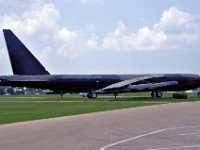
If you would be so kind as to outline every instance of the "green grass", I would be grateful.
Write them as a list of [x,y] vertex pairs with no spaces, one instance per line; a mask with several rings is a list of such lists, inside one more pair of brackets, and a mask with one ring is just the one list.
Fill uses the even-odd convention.
[[88,98],[83,98],[76,94],[71,95],[67,95],[62,99],[57,95],[49,95],[27,96],[0,96],[0,124],[10,123],[24,121],[40,119],[47,118],[73,115],[94,112],[108,110],[120,109],[124,108],[137,107],[153,105],[165,103],[177,102],[192,101],[199,101],[195,94],[190,94],[189,99],[183,100],[176,100],[170,97],[172,94],[167,94],[162,98],[156,100],[149,97],[149,93],[137,93],[135,94],[129,93],[120,97],[120,94],[116,101],[111,95],[107,95],[99,96],[96,100],[86,99]]

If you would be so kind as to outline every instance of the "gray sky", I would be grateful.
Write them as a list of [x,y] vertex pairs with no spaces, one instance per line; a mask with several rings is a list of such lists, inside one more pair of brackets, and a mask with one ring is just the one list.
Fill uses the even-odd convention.
[[[150,0],[152,1],[142,0],[138,1],[134,0],[58,0],[54,1],[50,0],[0,0],[0,29],[7,28],[11,29],[23,42],[42,63],[51,74],[74,74],[79,73],[83,74],[90,73],[96,74],[101,73],[105,74],[110,73],[131,73],[135,74],[140,73],[195,73],[200,74],[199,58],[200,54],[200,0],[167,0],[163,1],[157,0]],[[0,33],[0,74],[12,74],[11,68],[2,32]]]

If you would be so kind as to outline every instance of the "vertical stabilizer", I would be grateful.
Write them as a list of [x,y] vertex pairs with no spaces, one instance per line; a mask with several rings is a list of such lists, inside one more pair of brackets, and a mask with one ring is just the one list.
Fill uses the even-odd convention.
[[8,29],[4,29],[3,31],[7,47],[10,59],[13,72],[13,74],[20,75],[40,75],[49,74],[49,73],[42,65],[33,55],[26,47],[15,35],[12,31]]

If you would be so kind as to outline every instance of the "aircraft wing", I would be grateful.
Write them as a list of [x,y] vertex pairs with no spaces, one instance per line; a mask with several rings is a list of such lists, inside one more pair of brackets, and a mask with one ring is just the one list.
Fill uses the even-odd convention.
[[144,84],[134,85],[130,85],[129,84],[128,89],[140,91],[147,90],[152,90],[164,87],[175,85],[179,84],[178,83],[177,81],[167,81],[165,82],[151,83]]
[[152,90],[158,88],[174,85],[178,84],[178,82],[176,81],[172,81],[160,82],[152,83],[140,84],[134,85],[134,83],[144,80],[151,79],[161,78],[165,76],[163,75],[145,75],[147,76],[143,76],[126,80],[113,84],[110,85],[101,89],[96,91],[98,93],[115,92],[126,92],[134,90],[139,91],[148,90]]

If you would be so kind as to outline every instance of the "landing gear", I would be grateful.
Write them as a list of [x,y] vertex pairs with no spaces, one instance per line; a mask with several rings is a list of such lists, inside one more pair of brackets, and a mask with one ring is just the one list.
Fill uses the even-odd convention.
[[90,93],[87,94],[87,97],[93,99],[97,98],[97,94],[95,93],[90,92]]
[[64,92],[62,90],[60,93],[60,97],[63,98]]
[[160,91],[152,91],[151,93],[151,97],[154,98],[158,98],[162,97],[162,92]]
[[115,100],[118,95],[118,93],[113,93],[113,94],[115,98]]

